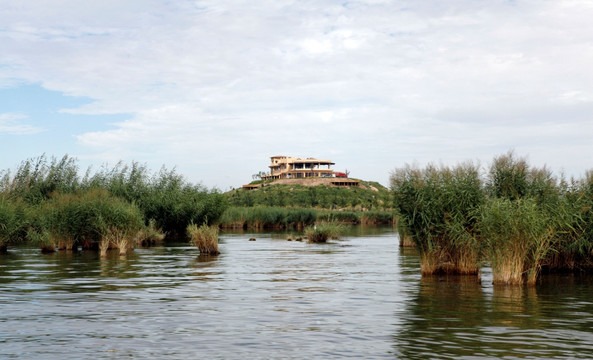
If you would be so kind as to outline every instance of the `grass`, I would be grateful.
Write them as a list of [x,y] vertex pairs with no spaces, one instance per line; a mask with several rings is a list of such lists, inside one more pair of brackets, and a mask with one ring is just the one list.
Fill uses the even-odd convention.
[[277,207],[256,206],[254,207],[231,207],[227,208],[220,218],[220,226],[223,228],[280,229],[293,228],[302,229],[317,222],[333,222],[348,225],[362,224],[367,225],[390,224],[394,221],[394,215],[392,211],[382,210],[363,211],[347,210],[342,211],[321,209]]
[[205,224],[198,226],[194,224],[190,224],[187,228],[187,233],[191,243],[199,249],[200,254],[209,255],[217,255],[220,253],[218,247],[218,227],[214,226],[209,226]]
[[148,247],[156,245],[162,242],[165,238],[166,234],[161,229],[157,227],[155,219],[151,219],[148,224],[143,227],[138,233],[135,239],[137,246]]
[[305,228],[304,232],[309,242],[325,242],[329,239],[337,239],[343,232],[343,227],[341,224],[331,223],[321,223],[321,224]]
[[5,250],[9,243],[23,241],[38,245],[45,251],[52,249],[69,250],[81,245],[83,249],[102,249],[103,253],[112,248],[119,248],[123,254],[133,247],[136,239],[142,244],[153,244],[162,240],[164,234],[175,236],[184,235],[187,226],[191,223],[216,223],[227,206],[226,199],[220,192],[189,183],[181,175],[163,168],[157,173],[150,173],[145,166],[135,162],[128,165],[121,162],[110,168],[105,166],[93,173],[89,169],[84,176],[80,176],[76,159],[66,156],[60,159],[42,156],[23,161],[15,171],[5,170],[0,172],[0,251]]
[[398,233],[409,235],[421,254],[421,269],[423,276],[441,272],[463,274],[479,274],[476,211],[484,201],[484,194],[478,164],[464,163],[451,168],[443,166],[439,167],[430,165],[423,169],[407,166],[393,171],[390,179],[398,221]]
[[481,224],[481,229],[484,242],[484,251],[492,266],[494,284],[535,284],[544,259],[551,250],[552,229],[547,215],[533,199],[519,199],[515,200],[496,198],[488,201],[482,209]]
[[362,181],[360,187],[338,187],[322,185],[314,186],[275,184],[268,185],[254,190],[236,189],[225,194],[230,206],[241,207],[252,207],[256,206],[304,208],[335,209],[384,210],[392,207],[392,200],[388,190],[383,186],[375,182]]
[[258,206],[249,208],[235,207],[229,207],[222,215],[220,219],[221,227],[226,228],[278,229],[293,227],[301,229],[308,225],[315,223],[317,217],[317,213],[315,209],[271,207]]
[[391,187],[398,219],[397,226],[402,240],[409,237],[413,240],[421,255],[421,272],[425,275],[437,272],[454,273],[476,273],[481,262],[490,262],[493,270],[493,282],[499,284],[535,284],[542,269],[549,271],[593,271],[593,172],[589,171],[582,180],[557,178],[545,167],[540,168],[532,167],[526,159],[509,152],[494,158],[483,180],[478,167],[472,164],[462,164],[452,168],[430,165],[422,169],[407,166],[394,171],[391,176]]
[[18,220],[16,211],[15,206],[6,199],[4,197],[0,197],[0,253],[6,253],[8,245],[13,235],[16,231],[18,227]]

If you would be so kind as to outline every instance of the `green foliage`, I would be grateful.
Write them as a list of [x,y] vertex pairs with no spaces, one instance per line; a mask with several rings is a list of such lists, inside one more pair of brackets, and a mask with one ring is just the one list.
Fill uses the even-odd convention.
[[14,199],[20,199],[29,204],[39,204],[50,197],[53,192],[70,193],[75,191],[79,188],[78,167],[75,160],[67,155],[58,160],[55,156],[48,160],[44,154],[37,158],[33,158],[23,161],[18,167],[14,175],[11,175],[10,171],[4,171],[0,185],[1,192],[7,194]]
[[0,196],[0,251],[4,251],[4,250],[18,228],[18,221],[16,209],[14,205],[9,202],[5,197]]
[[147,171],[146,167],[134,162],[130,166],[118,163],[113,169],[104,169],[87,180],[88,186],[106,188],[111,193],[137,205],[142,212],[146,223],[151,219],[155,220],[157,226],[170,235],[177,236],[184,234],[186,227],[191,223],[206,223],[211,224],[217,222],[226,207],[226,201],[223,195],[215,190],[210,191],[200,185],[192,185],[173,170],[162,168],[158,174],[152,175]]
[[133,238],[143,226],[143,218],[138,208],[134,205],[120,198],[114,196],[101,188],[87,191],[82,191],[72,194],[58,194],[38,208],[35,215],[36,221],[35,226],[31,226],[28,233],[29,240],[43,239],[45,244],[47,239],[46,232],[55,247],[69,249],[80,244],[89,248],[95,247],[104,238],[115,232],[127,240]]
[[512,200],[521,198],[527,195],[528,189],[528,178],[529,166],[525,158],[521,158],[517,159],[512,151],[506,154],[494,158],[493,162],[490,168],[487,185],[487,189],[491,197],[498,198],[506,198]]
[[344,231],[342,224],[330,223],[322,223],[317,225],[307,227],[304,232],[306,236],[310,242],[325,242],[329,239],[337,239]]
[[360,187],[337,187],[322,185],[317,186],[289,185],[281,184],[269,185],[253,190],[237,189],[225,194],[231,206],[246,207],[258,206],[281,207],[298,207],[332,209],[342,208],[375,209],[386,209],[391,208],[391,197],[388,190],[378,183],[372,182],[362,182]]
[[[478,168],[472,165],[459,165],[453,169],[431,166],[421,169],[406,167],[393,171],[391,178],[391,184],[396,212],[399,218],[398,229],[403,236],[409,235],[421,252],[423,273],[432,273],[456,263],[475,264],[480,258],[492,262],[494,282],[505,283],[535,283],[541,268],[551,271],[593,269],[593,172],[588,172],[583,180],[559,180],[546,168],[534,168],[523,158],[517,158],[512,151],[495,158],[487,172],[484,185],[481,184]],[[461,268],[454,264],[453,269]]]
[[395,170],[391,176],[391,185],[394,196],[394,205],[400,219],[398,226],[402,232],[411,236],[424,258],[423,273],[432,273],[442,271],[469,273],[477,273],[477,236],[476,219],[477,210],[485,199],[477,165],[466,163],[453,168],[428,166],[422,170],[408,166]]
[[50,239],[57,247],[69,248],[79,243],[94,247],[104,236],[110,236],[113,241],[102,244],[109,247],[114,240],[124,245],[130,236],[126,229],[137,229],[136,213],[140,214],[141,225],[148,226],[152,220],[154,227],[173,235],[183,235],[189,223],[216,223],[226,207],[226,198],[216,190],[209,190],[200,185],[191,184],[173,170],[162,169],[156,174],[150,173],[145,166],[135,162],[127,165],[120,162],[113,168],[104,167],[92,174],[90,168],[83,177],[79,176],[76,161],[66,155],[61,159],[41,157],[23,161],[14,173],[8,170],[0,172],[0,196],[10,205],[17,221],[15,227],[5,231],[3,236],[15,241],[21,239],[45,244]]
[[511,200],[507,198],[492,198],[481,208],[481,219],[480,226],[482,231],[484,251],[493,266],[493,283],[524,283],[524,274],[526,274],[528,283],[534,283],[543,261],[550,250],[550,246],[553,233],[553,224],[545,210],[541,208],[533,198]]
[[303,227],[307,225],[315,223],[317,217],[317,213],[315,209],[293,208],[271,207],[258,206],[249,208],[233,207],[228,208],[222,216],[220,220],[223,227],[240,228],[276,228],[299,227]]

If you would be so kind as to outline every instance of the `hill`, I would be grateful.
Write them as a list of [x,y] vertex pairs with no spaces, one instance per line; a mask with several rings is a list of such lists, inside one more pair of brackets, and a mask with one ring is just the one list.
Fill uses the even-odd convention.
[[377,182],[367,181],[360,181],[359,186],[346,187],[329,185],[324,179],[307,179],[303,180],[279,180],[263,183],[259,181],[251,184],[261,183],[261,187],[252,190],[244,189],[235,189],[224,194],[231,206],[245,207],[260,206],[293,207],[332,209],[348,209],[367,210],[392,209],[392,202],[389,190]]

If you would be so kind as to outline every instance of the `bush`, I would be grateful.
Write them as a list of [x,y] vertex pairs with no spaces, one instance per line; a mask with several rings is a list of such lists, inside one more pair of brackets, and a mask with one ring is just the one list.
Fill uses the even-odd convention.
[[220,253],[218,247],[218,228],[214,226],[209,226],[204,224],[199,227],[194,224],[190,224],[187,228],[187,233],[191,243],[199,249],[200,254],[211,255],[217,255]]

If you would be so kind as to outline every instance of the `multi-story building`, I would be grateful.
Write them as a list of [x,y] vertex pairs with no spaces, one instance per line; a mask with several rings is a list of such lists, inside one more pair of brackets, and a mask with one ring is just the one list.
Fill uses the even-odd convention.
[[[263,180],[278,180],[271,183],[273,184],[290,183],[308,186],[326,185],[331,186],[343,186],[348,187],[355,186],[359,186],[360,180],[349,179],[346,173],[333,171],[331,166],[336,164],[331,161],[312,158],[306,158],[306,159],[284,156],[271,156],[270,172],[260,177]],[[249,190],[258,189],[264,185],[265,183],[258,182],[246,185],[243,185],[243,189]]]
[[285,156],[273,156],[271,159],[270,172],[261,178],[264,180],[283,179],[316,178],[329,178],[343,175],[343,173],[335,173],[331,168],[331,166],[336,164],[329,160],[324,160],[312,158],[308,158],[304,159],[300,158]]

